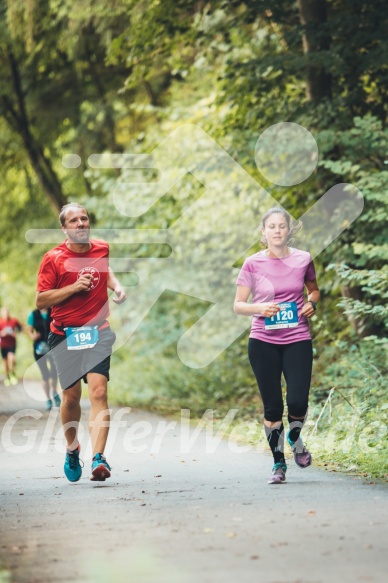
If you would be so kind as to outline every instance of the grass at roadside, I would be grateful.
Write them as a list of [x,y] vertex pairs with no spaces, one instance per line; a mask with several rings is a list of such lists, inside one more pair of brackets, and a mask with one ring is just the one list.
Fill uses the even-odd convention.
[[[305,442],[313,456],[314,463],[334,471],[340,471],[361,476],[388,480],[388,446],[386,432],[386,423],[379,421],[366,424],[356,415],[341,416],[339,407],[334,415],[332,415],[330,423],[317,424],[318,418],[313,416],[307,421],[302,434]],[[244,424],[239,423],[233,424],[230,429],[234,439],[242,443],[249,443],[253,446],[269,451],[261,425],[255,428],[256,422],[248,421]],[[287,456],[288,448],[286,443],[285,450]],[[346,424],[344,428],[344,419]]]
[[11,575],[10,571],[1,566],[1,563],[0,566],[0,583],[11,583]]

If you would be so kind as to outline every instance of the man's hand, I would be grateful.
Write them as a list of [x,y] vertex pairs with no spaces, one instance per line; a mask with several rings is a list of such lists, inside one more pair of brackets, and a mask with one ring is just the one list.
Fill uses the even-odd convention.
[[82,274],[77,280],[74,285],[74,293],[85,291],[89,289],[91,281],[93,277],[91,274],[87,273],[86,274]]
[[115,304],[120,304],[124,302],[126,299],[126,295],[123,289],[120,285],[117,285],[114,290],[114,292],[116,295],[116,297],[113,297],[113,302],[117,303]]
[[112,298],[114,303],[119,304],[123,303],[126,299],[126,295],[119,281],[115,275],[111,267],[109,267],[108,280],[107,285],[108,283],[108,288],[112,290],[117,296]]

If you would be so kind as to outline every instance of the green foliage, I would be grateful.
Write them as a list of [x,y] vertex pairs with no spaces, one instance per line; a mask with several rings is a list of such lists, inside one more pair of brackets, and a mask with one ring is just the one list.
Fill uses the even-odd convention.
[[[341,257],[336,263],[329,263],[328,268],[336,272],[338,282],[346,292],[338,305],[345,309],[345,313],[356,321],[359,330],[364,336],[370,334],[384,335],[387,327],[387,270],[388,244],[386,224],[388,205],[386,194],[388,186],[388,172],[386,168],[385,159],[388,141],[388,133],[379,120],[370,115],[364,118],[355,118],[353,126],[346,131],[326,130],[320,134],[323,156],[321,165],[332,172],[334,179],[355,184],[363,194],[365,204],[363,213],[358,220],[353,223],[333,245]],[[333,143],[335,143],[336,153],[333,157]]]
[[386,436],[388,428],[388,384],[387,379],[388,341],[375,338],[368,338],[356,344],[343,341],[338,341],[324,348],[316,361],[314,369],[314,382],[309,414],[309,424],[306,433],[309,444],[317,459],[332,467],[343,468],[349,471],[360,472],[382,478],[388,478],[388,449]]
[[[270,124],[287,119],[304,121],[309,127],[348,127],[353,117],[371,113],[385,119],[388,87],[387,67],[383,56],[385,41],[385,19],[380,17],[387,12],[383,0],[371,4],[364,1],[352,2],[342,1],[326,3],[327,18],[302,26],[297,4],[279,0],[271,2],[264,1],[243,3],[220,1],[211,3],[211,14],[217,14],[217,41],[227,56],[226,65],[220,76],[223,90],[220,99],[230,104],[231,112],[228,118],[229,128],[249,130],[252,126],[263,128]],[[330,75],[331,98],[316,102],[309,101],[305,92],[308,67],[315,67]],[[316,43],[307,56],[303,53],[302,36],[306,31],[312,35]],[[320,51],[316,48],[325,38],[327,46]],[[218,48],[209,42],[212,52]]]
[[[207,408],[212,408],[216,417],[223,417],[234,402],[233,408],[241,408],[243,415],[254,414],[263,410],[258,398],[256,383],[248,371],[248,360],[246,352],[246,335],[236,342],[215,361],[204,369],[193,369],[186,366],[179,360],[176,348],[177,342],[184,331],[205,312],[202,301],[165,291],[162,297],[151,310],[133,337],[123,347],[113,354],[114,377],[111,384],[113,398],[123,405],[142,406],[158,411],[169,413],[178,411],[182,408],[190,408],[193,416],[201,416]],[[121,322],[118,329],[120,337],[128,337],[128,324]],[[131,364],[128,370],[128,360]],[[236,367],[236,362],[242,363]]]
[[[387,143],[386,116],[388,81],[385,45],[385,2],[327,0],[327,18],[302,27],[297,2],[217,0],[205,3],[195,1],[123,0],[107,3],[103,0],[41,0],[34,2],[0,1],[0,141],[2,164],[0,234],[1,301],[23,320],[34,302],[36,273],[46,246],[26,243],[26,229],[58,226],[30,146],[44,154],[65,198],[84,202],[100,227],[136,229],[144,228],[169,229],[205,191],[194,177],[188,175],[140,218],[129,218],[116,212],[111,195],[117,181],[126,179],[127,169],[94,170],[87,164],[88,155],[105,151],[139,153],[151,152],[173,129],[186,122],[200,125],[297,218],[336,182],[354,183],[365,197],[364,213],[316,261],[322,298],[312,326],[316,351],[310,439],[323,464],[330,459],[384,476],[382,432],[386,419],[385,363],[387,250],[386,226],[388,176],[386,162]],[[186,406],[199,416],[209,407],[221,418],[229,408],[238,408],[248,423],[263,412],[246,354],[246,333],[206,369],[189,369],[179,361],[176,349],[178,338],[207,311],[209,303],[165,291],[130,341],[113,355],[112,396],[120,403],[170,412]],[[312,131],[319,145],[320,165],[307,181],[292,188],[283,188],[265,181],[254,164],[254,146],[261,131],[279,121],[294,121]],[[209,210],[205,205],[189,225],[198,235],[191,259],[200,277],[222,287],[222,280],[213,263],[225,250],[233,257],[242,242],[232,233],[237,207],[219,208],[212,226],[225,225],[221,251],[207,231]],[[111,245],[115,253],[136,257],[166,257],[170,249],[142,244],[130,247],[118,242]],[[243,183],[235,194],[236,204],[245,203],[248,218],[263,213],[256,196]],[[331,86],[314,100],[306,92],[312,68],[321,72]],[[136,301],[118,326],[122,335],[130,337],[130,318],[136,316]],[[61,156],[71,153],[81,156],[80,168],[64,168]],[[220,168],[208,169],[214,188],[220,188]],[[317,42],[305,53],[302,37],[311,33]],[[19,74],[21,93],[16,93],[13,64]],[[135,286],[131,274],[121,274],[124,285]],[[19,352],[25,367],[30,356],[24,349]],[[249,253],[256,251],[258,244],[251,240]],[[355,436],[351,445],[346,439],[351,429]],[[182,161],[185,153],[171,152]]]

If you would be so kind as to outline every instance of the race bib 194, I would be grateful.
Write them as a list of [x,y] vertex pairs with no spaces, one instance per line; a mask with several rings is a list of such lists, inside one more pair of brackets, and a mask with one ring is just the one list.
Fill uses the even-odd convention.
[[280,308],[279,312],[274,316],[265,318],[265,328],[266,330],[287,328],[296,327],[298,326],[298,313],[297,306],[296,302],[284,302],[278,304]]
[[89,348],[93,348],[97,344],[99,335],[98,334],[98,327],[90,326],[85,326],[81,327],[69,327],[63,328],[66,334],[67,348],[69,350],[80,350]]

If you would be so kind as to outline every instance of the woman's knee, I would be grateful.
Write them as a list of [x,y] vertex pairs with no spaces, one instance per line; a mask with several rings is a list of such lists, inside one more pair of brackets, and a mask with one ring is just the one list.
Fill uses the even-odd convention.
[[284,410],[284,407],[283,407],[279,405],[279,406],[264,407],[264,418],[268,421],[272,422],[276,422],[282,419]]
[[293,417],[294,418],[304,418],[307,414],[308,404],[309,403],[304,400],[300,400],[294,399],[296,400],[288,401],[287,403],[289,416]]

